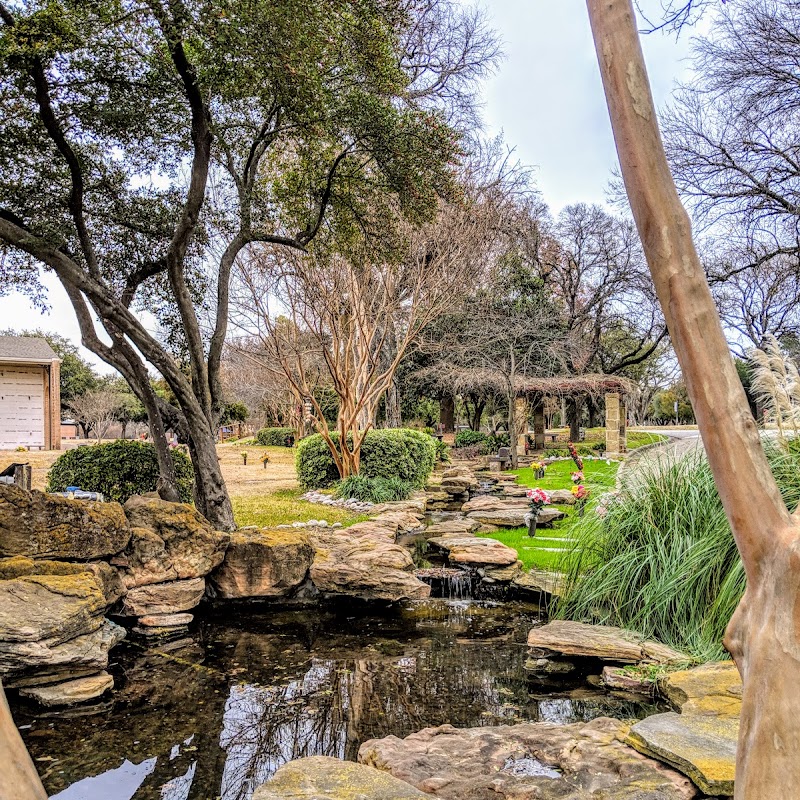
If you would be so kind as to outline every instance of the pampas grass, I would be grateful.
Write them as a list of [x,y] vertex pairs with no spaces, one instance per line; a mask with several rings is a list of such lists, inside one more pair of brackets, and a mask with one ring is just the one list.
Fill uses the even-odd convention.
[[[554,609],[556,617],[621,626],[656,639],[703,661],[725,657],[722,640],[726,626],[744,590],[746,577],[705,456],[692,455],[672,462],[658,461],[635,485],[623,489],[603,519],[591,513],[573,528],[572,536],[578,539],[574,551],[560,566],[566,573],[565,593]],[[785,450],[766,442],[767,455],[788,508],[793,510],[800,501],[800,455],[793,446]]]
[[764,348],[750,351],[749,356],[753,369],[752,389],[759,403],[771,413],[776,422],[781,443],[786,446],[789,437],[797,437],[800,433],[800,375],[793,361],[786,357],[776,337],[768,336]]

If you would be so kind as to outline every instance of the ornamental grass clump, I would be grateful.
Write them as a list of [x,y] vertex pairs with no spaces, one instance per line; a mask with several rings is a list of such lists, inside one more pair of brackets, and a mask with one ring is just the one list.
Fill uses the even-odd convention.
[[375,504],[390,502],[408,499],[416,488],[409,482],[396,477],[384,478],[371,478],[360,475],[355,475],[342,480],[334,491],[335,498],[344,499],[354,499]]
[[[725,628],[745,589],[745,574],[706,458],[697,454],[673,461],[660,460],[634,483],[623,488],[610,502],[601,504],[602,513],[589,513],[572,530],[574,549],[560,566],[566,571],[565,592],[554,609],[555,617],[614,625],[640,632],[704,661],[726,657],[722,642]],[[781,448],[766,441],[767,454],[787,507],[794,510],[800,499],[800,447]]]

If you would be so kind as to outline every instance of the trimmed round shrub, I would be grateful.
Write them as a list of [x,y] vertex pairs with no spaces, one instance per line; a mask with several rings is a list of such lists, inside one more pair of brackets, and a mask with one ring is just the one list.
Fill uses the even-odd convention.
[[261,428],[255,435],[255,443],[261,446],[275,446],[290,447],[294,446],[295,438],[295,432],[293,428],[285,427],[275,427],[271,428]]
[[[130,496],[155,491],[159,476],[155,447],[152,443],[135,440],[119,440],[114,442],[80,447],[65,452],[55,461],[48,474],[47,491],[65,491],[68,486],[76,486],[87,491],[101,492],[107,499],[124,503]],[[192,502],[194,478],[191,460],[182,450],[172,449],[171,454],[177,478],[179,494],[182,502]]]
[[[360,475],[369,478],[397,478],[412,485],[416,488],[424,485],[432,470],[436,459],[436,440],[424,432],[408,429],[368,430],[361,447],[360,464]],[[297,446],[296,465],[299,483],[306,489],[321,488],[333,485],[339,480],[339,475],[327,444],[320,434],[315,434],[304,439]],[[338,434],[332,434],[333,443],[338,444]]]
[[456,434],[454,444],[455,448],[469,447],[482,444],[491,445],[492,441],[492,437],[487,434],[480,431],[464,430]]

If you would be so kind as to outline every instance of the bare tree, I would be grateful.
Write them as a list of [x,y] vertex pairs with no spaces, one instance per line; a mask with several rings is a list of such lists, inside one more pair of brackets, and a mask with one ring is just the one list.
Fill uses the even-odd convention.
[[124,401],[123,395],[113,390],[106,388],[93,389],[72,399],[68,404],[68,408],[76,420],[84,425],[86,429],[92,431],[98,443],[104,438],[110,426],[116,419],[120,408]]
[[735,785],[735,798],[752,800],[796,794],[800,781],[800,697],[795,689],[800,677],[800,644],[795,612],[800,602],[797,553],[800,531],[798,512],[788,513],[767,461],[742,384],[737,374],[704,272],[693,243],[689,219],[680,202],[663,147],[636,26],[632,0],[586,0],[626,190],[704,442],[706,452],[747,576],[747,589],[726,631],[725,642],[743,678],[743,695]]

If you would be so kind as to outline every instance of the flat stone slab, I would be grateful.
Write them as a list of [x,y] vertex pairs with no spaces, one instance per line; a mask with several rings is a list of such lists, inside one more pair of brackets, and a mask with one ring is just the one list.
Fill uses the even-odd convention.
[[570,490],[566,489],[557,489],[548,491],[550,497],[551,503],[559,505],[575,505],[576,499]]
[[421,792],[409,784],[375,768],[324,756],[314,756],[289,762],[278,769],[274,776],[254,792],[251,800],[436,800],[431,795]]
[[562,595],[563,585],[563,575],[559,573],[548,572],[539,570],[531,570],[528,572],[524,572],[515,578],[512,583],[516,588],[533,593],[545,593],[557,596]]
[[646,640],[637,633],[610,626],[594,625],[569,621],[557,620],[531,630],[528,637],[528,645],[544,653],[577,657],[589,657],[617,663],[637,663],[645,661],[660,663],[674,663],[688,660],[687,656],[659,643]]
[[648,717],[633,726],[626,741],[643,754],[663,760],[686,775],[707,795],[734,795],[735,760],[739,725],[737,719],[692,714],[688,715],[669,712]]
[[710,714],[737,719],[741,714],[742,696],[742,682],[738,670],[732,661],[705,663],[691,669],[666,674],[659,681],[659,691],[677,709],[683,714]]
[[[601,800],[689,800],[698,796],[697,788],[683,775],[660,762],[644,756],[622,742],[629,729],[624,722],[601,717],[588,723],[565,725],[549,723],[521,723],[516,725],[457,729],[449,725],[426,729],[402,739],[392,736],[365,742],[359,750],[358,762],[374,766],[442,800]],[[342,793],[337,800],[355,796]]]
[[447,551],[448,559],[451,563],[463,564],[475,566],[483,565],[504,566],[515,564],[518,558],[518,552],[494,539],[488,538],[471,537],[436,537],[429,539],[428,543],[443,550]]
[[[469,512],[468,517],[485,524],[515,528],[527,526],[526,516],[530,513],[530,507],[527,502],[513,505],[507,502],[500,505],[494,510],[474,510]],[[566,517],[565,513],[555,508],[547,507],[540,510],[537,519],[538,525],[549,525]]]
[[70,706],[95,699],[114,687],[113,677],[108,672],[102,672],[94,675],[75,679],[52,685],[23,688],[19,690],[20,695],[36,701],[45,707]]
[[530,507],[526,498],[518,499],[512,499],[490,495],[479,495],[462,504],[461,511],[466,514],[475,511],[495,511],[512,507],[526,510]]
[[181,627],[189,625],[193,619],[193,615],[186,613],[177,613],[175,614],[155,614],[142,616],[138,620],[139,625],[147,627]]
[[453,519],[433,524],[427,527],[425,531],[426,536],[439,537],[454,535],[464,536],[473,533],[478,530],[480,524],[477,520],[465,518]]
[[154,614],[172,614],[190,610],[198,605],[205,592],[205,578],[199,577],[193,579],[141,586],[131,589],[124,599],[122,611],[123,615],[139,617]]

